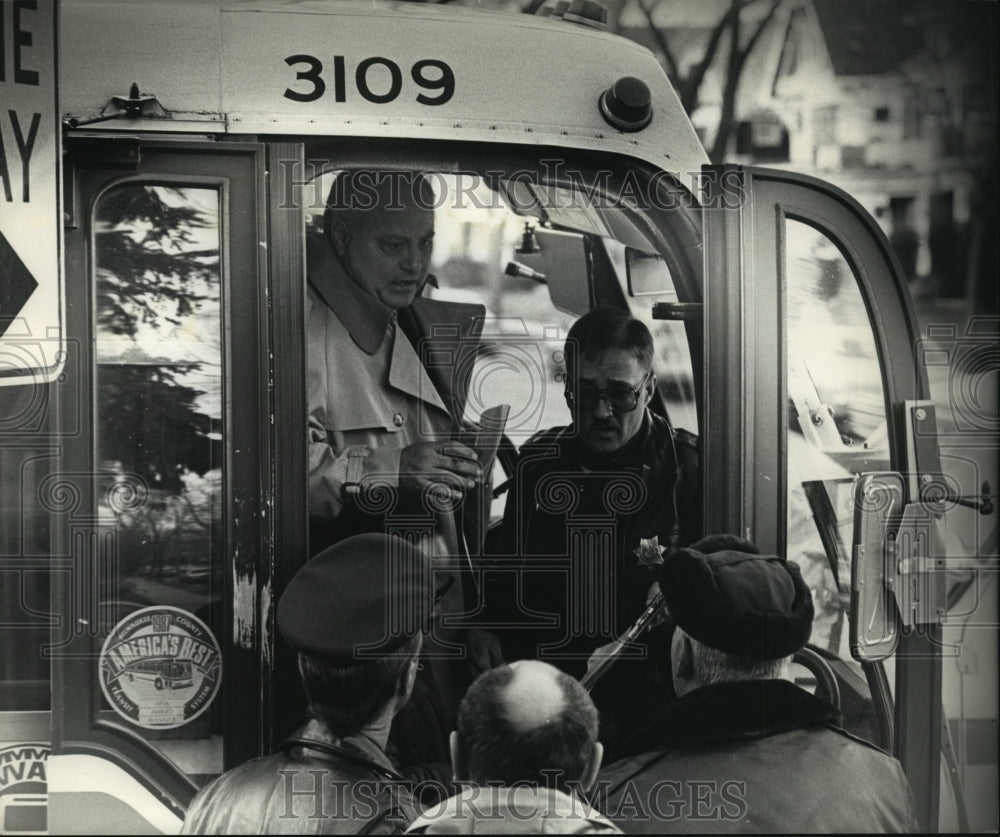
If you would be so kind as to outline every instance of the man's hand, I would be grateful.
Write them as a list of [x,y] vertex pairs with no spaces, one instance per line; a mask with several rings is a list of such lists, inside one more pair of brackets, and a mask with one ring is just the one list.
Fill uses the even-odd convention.
[[468,653],[468,665],[473,674],[476,675],[502,664],[504,661],[499,641],[493,633],[477,629],[470,629],[466,636],[466,646]]
[[420,493],[432,487],[442,487],[448,491],[453,502],[461,500],[465,491],[474,489],[482,477],[476,454],[472,448],[455,441],[423,441],[413,443],[402,450],[400,457],[400,489]]

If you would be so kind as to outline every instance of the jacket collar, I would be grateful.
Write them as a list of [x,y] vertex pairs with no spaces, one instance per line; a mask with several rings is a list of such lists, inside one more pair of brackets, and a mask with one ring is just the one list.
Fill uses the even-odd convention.
[[360,286],[348,275],[341,261],[326,238],[319,235],[309,235],[306,244],[306,259],[308,279],[323,300],[348,331],[356,344],[367,354],[372,355],[379,349],[396,312]]
[[638,755],[660,746],[681,746],[694,744],[760,738],[813,725],[842,723],[841,715],[835,708],[788,681],[782,680],[755,680],[712,684],[695,690],[668,706],[646,727],[627,740],[618,756]]
[[[297,731],[287,743],[316,754],[319,759],[331,756],[331,749],[343,751],[345,757],[352,761],[363,763],[367,762],[384,773],[398,775],[395,767],[382,749],[371,739],[361,734],[351,735],[340,738],[332,734],[326,725],[319,721],[312,719]],[[314,748],[309,746],[313,741],[318,746]]]
[[551,788],[523,785],[507,787],[483,786],[465,784],[459,793],[426,810],[408,829],[408,833],[519,833],[523,834],[556,833],[618,833],[618,829],[608,820],[580,797]]

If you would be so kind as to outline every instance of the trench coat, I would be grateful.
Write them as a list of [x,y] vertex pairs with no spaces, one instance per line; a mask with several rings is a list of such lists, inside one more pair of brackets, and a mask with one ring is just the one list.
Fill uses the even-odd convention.
[[[310,550],[314,554],[335,542],[363,532],[385,532],[422,545],[430,558],[438,590],[455,578],[439,607],[442,613],[455,614],[473,608],[476,595],[468,554],[469,538],[478,537],[486,491],[470,491],[458,506],[440,506],[430,497],[406,497],[398,491],[401,450],[417,441],[456,438],[461,432],[467,390],[483,324],[485,307],[416,297],[412,304],[395,312],[349,278],[326,238],[310,236],[307,240],[306,334],[309,466]],[[437,656],[421,669],[413,697],[395,718],[389,747],[408,779],[450,779],[447,742],[457,704],[469,682],[464,661],[450,657],[464,642],[463,628],[443,628],[439,623],[426,648]],[[367,453],[351,464],[352,453]]]
[[[311,237],[308,242],[308,279],[306,309],[306,339],[309,460],[309,502],[314,553],[331,542],[365,531],[393,531],[395,519],[406,519],[406,526],[431,528],[444,539],[445,554],[460,555],[461,524],[425,502],[413,509],[397,493],[401,450],[416,441],[448,438],[460,432],[468,384],[483,322],[485,307],[417,297],[410,306],[395,312],[350,280],[326,239]],[[360,459],[359,490],[351,503],[345,493],[351,455],[366,448],[367,455]]]

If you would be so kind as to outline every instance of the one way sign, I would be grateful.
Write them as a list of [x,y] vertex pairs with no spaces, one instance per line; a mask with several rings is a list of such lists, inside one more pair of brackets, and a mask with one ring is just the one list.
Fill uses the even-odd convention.
[[18,0],[0,3],[0,210],[0,386],[47,382],[59,375],[64,359],[64,303],[61,250],[60,128],[57,95],[56,63],[58,6],[56,0]]

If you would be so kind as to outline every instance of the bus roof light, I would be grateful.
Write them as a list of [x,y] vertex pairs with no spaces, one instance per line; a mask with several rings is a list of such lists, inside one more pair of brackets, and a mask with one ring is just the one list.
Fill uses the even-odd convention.
[[607,29],[608,11],[598,0],[573,0],[563,16],[564,20],[601,29]]
[[607,90],[602,94],[599,103],[601,114],[608,123],[624,132],[633,132],[641,130],[648,125],[652,117],[651,93],[649,88],[641,79],[627,76],[619,79]]

